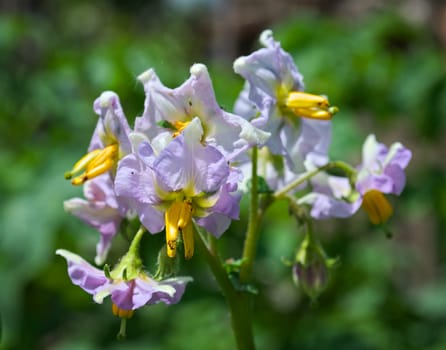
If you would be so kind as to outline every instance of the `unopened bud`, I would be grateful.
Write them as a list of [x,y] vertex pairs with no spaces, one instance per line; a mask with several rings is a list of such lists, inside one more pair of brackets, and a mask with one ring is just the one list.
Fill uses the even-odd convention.
[[295,261],[292,266],[292,275],[294,283],[299,287],[313,300],[314,300],[324,291],[328,284],[329,278],[329,269],[334,265],[335,260],[327,258],[327,257],[322,247],[319,243],[315,242],[307,236],[302,243],[296,255]]
[[292,274],[294,283],[298,286],[313,300],[317,298],[325,289],[328,283],[328,271],[327,267],[323,261],[316,261],[306,266],[299,262],[295,263],[292,268]]

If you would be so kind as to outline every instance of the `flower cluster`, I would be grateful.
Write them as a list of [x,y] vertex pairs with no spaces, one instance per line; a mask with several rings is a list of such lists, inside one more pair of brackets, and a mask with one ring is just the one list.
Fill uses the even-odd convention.
[[[117,95],[109,91],[102,93],[94,103],[94,111],[99,117],[87,153],[64,175],[75,185],[83,185],[85,199],[75,198],[64,202],[64,208],[98,231],[100,236],[95,259],[97,265],[104,264],[115,237],[127,224],[137,222],[141,228],[134,236],[128,251],[111,271],[106,264],[104,270],[97,269],[75,254],[60,249],[56,252],[67,260],[69,275],[73,283],[92,295],[95,302],[101,303],[106,296],[111,296],[114,314],[123,319],[131,317],[134,310],[145,305],[161,302],[168,304],[178,303],[191,277],[176,277],[176,267],[165,273],[160,268],[154,277],[144,270],[138,249],[140,240],[148,234],[164,233],[166,242],[159,259],[162,266],[179,260],[178,251],[183,251],[185,260],[193,257],[197,238],[206,232],[218,239],[227,231],[231,221],[239,218],[239,202],[245,190],[251,191],[252,221],[260,219],[258,212],[267,209],[268,205],[259,206],[261,195],[267,199],[263,204],[286,198],[292,214],[309,228],[311,220],[352,216],[360,207],[365,210],[373,224],[384,224],[392,214],[392,207],[385,195],[401,193],[405,184],[404,170],[411,158],[411,152],[398,142],[389,148],[377,142],[375,136],[369,136],[364,144],[362,164],[356,167],[328,158],[332,119],[339,109],[330,105],[327,97],[306,92],[302,76],[291,57],[274,38],[270,29],[261,34],[260,41],[263,47],[249,55],[236,59],[233,70],[245,79],[245,85],[234,105],[233,113],[223,110],[217,102],[207,68],[202,64],[194,64],[190,70],[190,76],[181,86],[171,89],[163,84],[152,68],[144,72],[138,78],[145,90],[144,112],[136,118],[133,129],[129,126]],[[326,286],[328,268],[332,265],[309,229],[293,263],[294,279],[313,298]],[[246,249],[248,255],[243,257],[240,269],[244,270],[244,263],[252,264],[252,249]],[[338,168],[344,176],[330,175],[331,168]],[[246,242],[253,243],[248,229]],[[265,187],[260,191],[259,182]]]

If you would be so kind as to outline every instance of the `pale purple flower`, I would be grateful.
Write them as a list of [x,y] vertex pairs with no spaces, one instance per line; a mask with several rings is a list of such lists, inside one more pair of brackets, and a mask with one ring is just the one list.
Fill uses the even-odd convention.
[[85,291],[93,296],[93,300],[97,303],[102,303],[105,297],[110,296],[113,303],[123,310],[134,310],[146,305],[156,304],[162,302],[168,305],[178,303],[182,296],[185,290],[186,284],[193,279],[189,277],[179,277],[171,278],[159,281],[155,280],[141,270],[137,275],[127,280],[123,278],[115,277],[108,278],[103,271],[92,266],[80,256],[59,248],[55,253],[67,259],[68,269],[68,273],[72,283],[80,287]]
[[118,97],[114,92],[106,91],[99,96],[94,103],[94,110],[99,116],[99,118],[88,148],[89,152],[85,155],[74,165],[73,169],[65,174],[66,179],[71,179],[72,185],[80,185],[104,173],[110,173],[113,177],[117,163],[122,157],[131,152],[131,145],[129,135],[131,130],[126,119],[119,101]]
[[[271,154],[285,157],[285,171],[297,174],[304,170],[303,163],[309,157],[321,165],[325,164],[328,160],[327,153],[331,138],[331,122],[327,120],[319,120],[296,117],[296,110],[287,107],[287,99],[291,93],[304,91],[303,78],[295,65],[291,56],[281,48],[280,43],[275,41],[270,30],[266,30],[261,34],[260,41],[264,47],[254,52],[250,55],[238,58],[234,63],[234,71],[246,79],[245,86],[234,106],[234,111],[249,120],[253,125],[272,134],[266,144]],[[277,175],[281,173],[282,169],[277,169]]]
[[138,78],[144,85],[146,96],[144,114],[135,120],[135,132],[144,134],[155,149],[160,142],[164,146],[180,133],[197,116],[202,124],[204,132],[202,136],[204,142],[217,148],[225,155],[228,160],[232,160],[247,149],[255,145],[262,145],[268,139],[269,134],[254,127],[244,119],[239,116],[224,111],[218,104],[215,97],[212,85],[206,66],[202,64],[195,64],[190,68],[191,77],[180,86],[174,89],[168,88],[162,84],[155,72],[151,69],[141,74]]
[[[178,232],[182,230],[183,240],[186,244],[185,233],[192,235],[192,218],[199,225],[205,228],[217,238],[227,229],[232,219],[238,219],[240,195],[235,194],[239,174],[230,167],[226,158],[218,149],[210,145],[203,145],[200,141],[204,132],[199,119],[195,117],[184,130],[176,137],[157,155],[154,150],[148,142],[142,141],[139,145],[136,153],[127,156],[120,162],[115,182],[115,191],[119,197],[132,201],[142,224],[152,233],[160,232],[166,225],[167,243],[175,245]],[[171,252],[175,256],[175,246]]]
[[349,179],[343,177],[331,176],[323,173],[315,176],[311,181],[312,191],[297,200],[297,204],[309,204],[311,207],[310,215],[316,219],[326,219],[335,217],[340,218],[344,218],[352,216],[361,206],[361,200],[359,197],[355,200],[351,201],[347,199],[352,195],[352,189],[349,182]]
[[358,198],[352,201],[347,200],[354,193],[347,178],[331,176],[324,174],[319,174],[312,179],[313,191],[298,200],[299,204],[308,204],[312,205],[311,214],[314,218],[321,219],[332,217],[347,217],[353,214],[362,206],[369,216],[370,220],[375,224],[384,223],[391,215],[393,210],[391,205],[383,194],[401,194],[406,182],[405,170],[413,154],[400,143],[393,143],[389,149],[383,143],[378,143],[374,135],[369,135],[364,143],[362,153],[362,164],[358,167],[355,188]]
[[114,190],[110,174],[105,173],[85,183],[83,188],[85,199],[79,198],[73,198],[64,202],[64,209],[68,212],[78,217],[84,222],[97,230],[100,234],[100,239],[96,247],[96,253],[95,262],[99,265],[104,263],[111,245],[112,240],[118,232],[121,222],[128,209],[118,202]]
[[383,144],[377,142],[375,135],[369,135],[364,143],[362,153],[362,163],[359,168],[356,189],[363,195],[368,191],[373,190],[377,190],[382,193],[388,194],[388,193],[400,195],[406,183],[406,176],[404,170],[409,163],[412,156],[411,151],[398,142],[393,144],[388,148]]
[[99,118],[89,146],[89,151],[96,149],[105,147],[112,144],[119,144],[119,159],[131,152],[131,144],[129,138],[129,134],[131,131],[121,105],[118,95],[111,91],[105,91],[94,102],[93,107],[96,114],[98,114]]

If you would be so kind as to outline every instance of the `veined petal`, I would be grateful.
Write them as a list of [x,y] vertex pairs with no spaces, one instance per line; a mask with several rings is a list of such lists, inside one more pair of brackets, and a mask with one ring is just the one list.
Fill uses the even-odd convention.
[[362,163],[363,167],[374,171],[379,170],[379,166],[383,167],[382,166],[382,162],[384,158],[387,153],[387,147],[383,144],[377,142],[375,135],[369,135],[364,143],[362,153]]
[[154,172],[133,154],[131,154],[122,159],[118,167],[115,182],[115,190],[116,194],[120,200],[128,202],[131,207],[137,212],[142,224],[152,233],[160,232],[164,227],[163,213],[154,207],[162,201],[157,195]]
[[310,213],[313,218],[318,219],[327,219],[335,217],[338,218],[344,218],[352,216],[358,209],[361,205],[361,201],[359,200],[353,203],[349,203],[345,201],[334,198],[325,194],[313,192],[302,197],[298,200],[298,204],[310,204],[312,208]]
[[397,143],[392,144],[386,157],[384,161],[384,166],[392,165],[396,165],[400,167],[402,169],[406,168],[412,157],[412,152],[408,149],[404,147],[401,143],[397,142]]
[[55,254],[62,256],[67,260],[68,266],[68,270],[69,276],[73,283],[74,284],[79,286],[89,294],[95,294],[98,289],[99,289],[108,283],[108,280],[105,275],[104,272],[92,266],[82,258],[75,254],[63,249],[58,249]]
[[212,213],[205,217],[200,218],[196,218],[197,224],[203,227],[217,238],[219,238],[228,228],[232,220],[224,214],[216,213]]
[[395,164],[392,164],[385,167],[384,174],[387,176],[392,179],[393,184],[392,188],[393,189],[389,192],[397,195],[400,195],[405,186],[406,182],[406,175],[404,171],[400,166]]
[[120,147],[120,152],[122,156],[131,152],[131,144],[128,136],[131,131],[121,106],[118,95],[111,91],[105,91],[94,101],[94,110],[100,117],[97,129],[98,135],[104,146],[114,143],[118,143]]
[[356,187],[359,193],[364,194],[368,191],[375,189],[383,193],[391,193],[393,188],[393,180],[388,176],[383,174],[379,175],[374,175],[372,174],[361,179],[357,181]]
[[171,142],[155,161],[154,166],[158,181],[162,182],[165,188],[171,191],[177,191],[181,189],[193,188],[193,194],[197,194],[201,192],[211,193],[217,191],[228,176],[229,172],[229,167],[225,158],[218,150],[211,146],[203,146],[197,137],[199,134],[199,121],[197,117],[190,124],[175,140]]

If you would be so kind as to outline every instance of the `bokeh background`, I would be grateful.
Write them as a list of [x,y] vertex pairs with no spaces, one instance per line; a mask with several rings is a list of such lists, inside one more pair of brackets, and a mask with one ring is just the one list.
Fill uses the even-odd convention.
[[[188,77],[191,64],[201,61],[209,67],[220,105],[230,111],[243,82],[232,70],[233,59],[258,47],[257,37],[264,28],[273,28],[276,37],[294,57],[310,92],[327,95],[342,110],[334,119],[332,157],[358,163],[363,140],[371,132],[388,145],[398,139],[413,150],[413,159],[408,169],[408,187],[400,198],[391,198],[396,210],[390,224],[395,237],[388,239],[360,213],[347,220],[331,220],[315,224],[317,233],[329,255],[341,257],[341,265],[335,270],[326,292],[314,304],[292,284],[290,269],[282,263],[282,258],[291,259],[302,236],[283,203],[272,206],[263,223],[255,274],[259,294],[255,302],[255,330],[258,349],[415,349],[446,349],[446,132],[446,7],[443,1],[318,0],[312,1],[272,0],[68,1],[0,0],[0,287],[1,349],[223,349],[235,348],[225,303],[202,259],[198,256],[182,265],[182,273],[195,276],[180,304],[170,307],[159,305],[139,310],[128,324],[128,340],[119,343],[115,338],[120,322],[110,313],[110,302],[96,306],[88,295],[69,281],[64,260],[53,253],[58,247],[71,250],[92,261],[98,234],[62,210],[63,200],[82,195],[82,188],[74,188],[62,176],[86,150],[96,121],[91,104],[104,89],[117,91],[130,122],[143,111],[144,94],[135,76],[153,66],[165,84],[174,88]],[[219,243],[224,257],[239,256],[247,216],[246,211]],[[143,242],[144,262],[150,270],[164,237],[157,235]],[[118,236],[108,262],[113,263],[126,250],[127,242]]]

